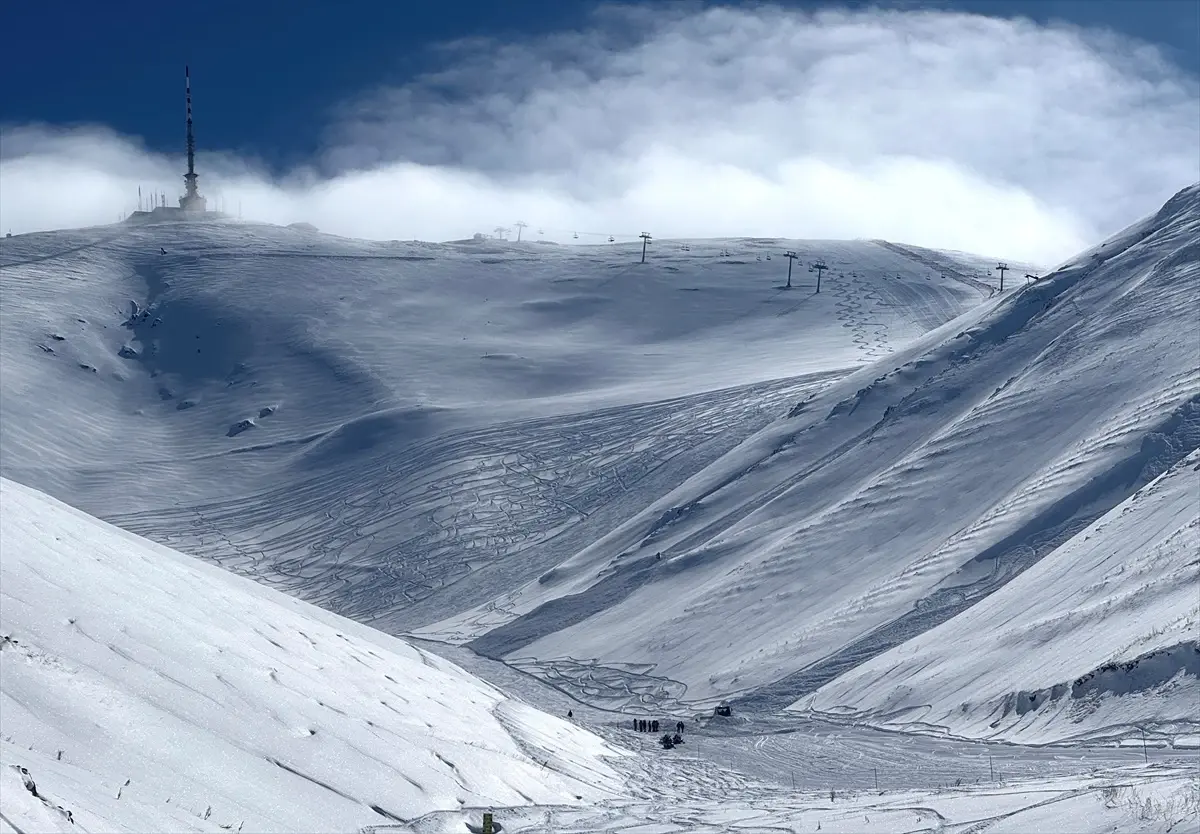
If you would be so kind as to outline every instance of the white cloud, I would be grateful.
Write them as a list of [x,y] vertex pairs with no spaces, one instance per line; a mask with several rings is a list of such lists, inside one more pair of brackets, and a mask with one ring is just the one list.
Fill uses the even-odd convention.
[[[612,6],[597,13],[593,30],[507,44],[476,40],[447,44],[438,51],[445,67],[403,88],[374,90],[343,106],[327,130],[327,151],[308,169],[274,181],[246,163],[201,149],[202,189],[225,194],[229,209],[239,198],[246,214],[276,222],[307,220],[327,231],[363,237],[449,239],[523,218],[569,239],[571,229],[630,235],[645,229],[658,236],[880,237],[1050,263],[1156,208],[1169,194],[1200,177],[1200,81],[1165,62],[1153,48],[1104,33],[937,11],[792,12],[774,8],[647,11]],[[166,184],[169,200],[178,196],[178,164],[104,131],[6,130],[0,176],[0,224],[15,231],[109,221],[130,205],[139,183]]]

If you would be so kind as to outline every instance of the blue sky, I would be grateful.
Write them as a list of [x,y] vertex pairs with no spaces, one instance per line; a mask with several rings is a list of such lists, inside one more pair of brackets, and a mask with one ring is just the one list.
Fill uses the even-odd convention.
[[[452,0],[448,2],[369,0],[211,0],[184,2],[43,0],[7,5],[0,43],[0,78],[8,79],[0,101],[0,123],[39,121],[58,123],[96,122],[144,138],[153,150],[177,149],[181,141],[177,104],[184,62],[193,65],[197,112],[203,116],[201,139],[209,147],[248,151],[274,164],[292,164],[315,153],[331,110],[344,98],[381,83],[398,84],[437,65],[429,47],[447,40],[484,34],[508,41],[583,25],[595,3],[572,0]],[[1088,26],[1102,26],[1163,46],[1173,60],[1194,72],[1200,67],[1200,3],[1195,0],[960,0],[956,2],[881,2],[880,7],[956,9],[1001,16],[1024,15],[1040,21],[1058,19]],[[864,3],[781,2],[785,8],[812,9],[831,5],[860,6]],[[757,4],[733,2],[720,5],[754,8]]]
[[589,6],[564,0],[520,0],[516,3],[468,0],[447,3],[344,0],[206,0],[197,3],[119,1],[83,4],[77,0],[41,0],[7,7],[0,51],[0,77],[23,80],[5,91],[0,103],[0,123],[42,121],[54,123],[97,122],[146,139],[151,148],[164,150],[180,145],[179,107],[184,63],[192,65],[197,114],[203,115],[202,136],[207,146],[250,151],[273,162],[293,162],[314,152],[330,110],[345,97],[380,83],[398,83],[431,67],[430,47],[440,42],[474,35],[521,36],[579,25]]
[[[413,2],[206,0],[189,20],[185,3],[39,1],[7,6],[0,38],[0,122],[6,129],[0,152],[0,222],[6,230],[111,222],[141,183],[177,196],[182,150],[182,65],[191,64],[203,191],[237,199],[271,222],[309,220],[326,229],[362,236],[443,239],[491,229],[519,210],[533,224],[601,228],[619,235],[650,226],[660,234],[873,237],[1050,259],[1132,220],[1200,174],[1200,8],[1196,0],[995,0],[857,3],[656,3],[607,7],[569,0]],[[57,182],[76,191],[70,201],[60,198]]]

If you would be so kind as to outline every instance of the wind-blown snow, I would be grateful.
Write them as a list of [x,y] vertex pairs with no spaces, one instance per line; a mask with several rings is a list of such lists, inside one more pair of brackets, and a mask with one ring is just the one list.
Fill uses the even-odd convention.
[[592,802],[621,793],[622,781],[606,759],[626,754],[570,723],[516,702],[452,664],[390,637],[113,527],[25,487],[0,479],[0,704],[5,815],[30,828],[63,815],[14,789],[9,765],[26,768],[40,796],[69,811],[81,831],[220,830],[218,826],[257,831],[343,831],[465,805]]
[[[161,224],[27,235],[0,242],[0,278],[4,286],[5,468],[56,478],[89,504],[102,505],[81,469],[150,483],[139,488],[140,504],[163,503],[157,469],[178,457],[173,475],[210,481],[215,458],[246,447],[292,455],[329,432],[341,431],[341,453],[379,451],[381,420],[392,443],[459,427],[664,399],[860,365],[973,307],[990,290],[872,243],[756,241],[654,244],[647,264],[632,247],[569,247],[493,242],[450,244],[370,243],[231,221],[200,224]],[[263,486],[250,464],[225,465],[215,495],[225,497],[233,485]],[[785,246],[800,250],[793,291],[779,290],[786,272]],[[807,265],[821,257],[831,266],[819,296]],[[49,408],[48,388],[69,398]]]

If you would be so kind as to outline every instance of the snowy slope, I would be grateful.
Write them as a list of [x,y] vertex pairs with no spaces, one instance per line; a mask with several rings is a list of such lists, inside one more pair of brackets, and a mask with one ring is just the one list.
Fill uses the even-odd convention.
[[[1006,294],[812,397],[619,528],[531,583],[427,629],[425,635],[463,642],[602,700],[645,696],[694,706],[733,696],[746,708],[779,709],[887,650],[950,619],[1004,586],[1200,445],[1200,295],[1200,185],[1181,191],[1157,213],[1017,292]],[[1128,649],[1121,640],[1185,622],[1191,602],[1176,594],[1152,623],[1114,622],[1107,633],[1121,639],[1097,652],[1115,659]],[[1110,590],[1114,602],[1142,581],[1131,572]],[[1069,680],[1073,665],[1040,672],[1036,679]],[[1177,559],[1163,569],[1169,584],[1187,576]],[[1191,689],[1184,687],[1165,714],[1178,715]],[[1114,606],[1112,617],[1135,619],[1138,608]],[[1196,475],[1179,474],[1194,489]]]
[[[872,242],[719,241],[653,244],[646,265],[628,245],[567,247],[495,242],[438,244],[356,241],[277,227],[229,222],[129,226],[22,236],[0,241],[0,466],[5,474],[140,534],[245,573],[345,614],[395,630],[431,622],[533,578],[612,529],[830,380],[976,305],[992,289],[950,258],[932,265]],[[799,251],[792,291],[779,289],[786,275],[785,246]],[[818,295],[807,265],[820,258],[830,266]]]
[[[646,265],[627,247],[564,247],[496,242],[455,244],[375,243],[233,221],[108,227],[80,232],[27,235],[0,241],[6,398],[5,467],[48,477],[44,469],[149,467],[170,458],[206,459],[183,474],[212,478],[212,458],[236,449],[304,443],[338,428],[378,445],[380,426],[361,428],[355,422],[370,416],[392,433],[420,436],[459,426],[643,402],[852,366],[884,353],[973,306],[989,291],[872,243],[786,242],[800,251],[794,291],[779,290],[786,270],[782,241],[705,242],[688,247],[657,242]],[[823,293],[814,296],[804,264],[823,257],[831,267]],[[91,502],[83,473],[61,477]],[[230,491],[226,472],[216,496]]]
[[923,727],[976,736],[995,735],[1036,742],[1089,735],[1099,729],[1115,736],[1144,725],[1162,734],[1200,742],[1197,706],[1200,700],[1200,456],[1197,450],[990,596],[945,623],[852,670],[805,699],[796,708],[908,729]]
[[[634,756],[586,731],[511,699],[453,665],[411,646],[125,533],[17,484],[0,479],[0,832],[282,831],[463,832],[490,807],[509,832],[680,832],[811,830],[889,831],[936,826],[952,832],[988,824],[997,830],[1148,831],[1192,823],[1200,809],[1200,785],[1193,770],[1178,762],[1095,771],[1106,760],[1080,756],[1074,777],[1069,764],[1033,758],[1018,768],[1019,747],[1007,752],[1002,767],[1034,773],[1053,764],[1054,776],[935,790],[865,791],[825,772],[836,792],[791,791],[729,772],[726,749],[694,734],[691,752],[714,756],[713,763],[651,753]],[[954,774],[963,764],[948,750],[942,756]],[[947,778],[933,771],[916,782]]]
[[[153,830],[344,831],[466,805],[592,802],[619,794],[623,783],[606,759],[626,755],[588,732],[512,699],[455,666],[400,641],[134,536],[6,479],[0,482],[0,769],[3,794],[0,810],[16,830],[141,831]],[[15,767],[23,767],[43,802],[26,793]]]

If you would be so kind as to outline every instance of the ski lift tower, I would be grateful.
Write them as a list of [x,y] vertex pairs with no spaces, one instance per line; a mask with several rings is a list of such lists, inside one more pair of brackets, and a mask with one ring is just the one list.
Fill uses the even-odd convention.
[[995,269],[1000,272],[1000,284],[999,289],[1002,293],[1004,289],[1004,275],[1010,268],[1005,262],[1000,262]]
[[812,268],[817,271],[817,276],[816,293],[820,293],[821,280],[822,272],[829,268],[825,263],[823,259],[817,259],[819,260],[812,264]]
[[794,261],[798,256],[796,252],[789,250],[784,253],[784,256],[789,259],[786,289],[792,289],[792,269]]
[[641,263],[644,264],[646,256],[646,248],[651,239],[651,235],[646,232],[642,232],[639,236],[643,241],[642,253],[641,258]]

